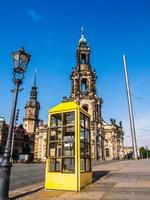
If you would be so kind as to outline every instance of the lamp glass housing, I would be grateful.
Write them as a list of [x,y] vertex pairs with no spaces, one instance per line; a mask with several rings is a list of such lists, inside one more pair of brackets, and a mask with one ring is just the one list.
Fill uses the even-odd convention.
[[30,54],[27,54],[24,49],[25,48],[20,48],[19,51],[15,52],[12,53],[13,61],[14,78],[15,79],[20,80],[18,79],[22,80],[24,76],[24,72],[26,71],[27,66],[30,59]]

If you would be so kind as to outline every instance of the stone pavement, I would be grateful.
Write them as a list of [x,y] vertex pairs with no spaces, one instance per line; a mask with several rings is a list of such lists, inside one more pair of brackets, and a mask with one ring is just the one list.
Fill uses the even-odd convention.
[[39,183],[44,182],[45,172],[45,164],[33,164],[29,163],[27,164],[23,163],[19,163],[17,164],[13,164],[11,171],[10,186],[10,190],[15,190],[21,188],[23,188],[27,186],[32,185]]
[[[23,195],[19,197],[13,199],[33,200],[37,199],[42,200],[95,200],[150,200],[150,160],[139,160],[135,161],[131,160],[132,161],[121,161],[107,164],[103,165],[97,165],[94,169],[94,182],[91,184],[85,187],[79,192],[75,192],[59,191],[55,190],[45,191],[44,189],[38,190],[35,186],[35,191],[30,194],[30,192],[25,196]],[[11,196],[16,196],[15,192],[11,192]],[[41,186],[42,188],[42,183]]]

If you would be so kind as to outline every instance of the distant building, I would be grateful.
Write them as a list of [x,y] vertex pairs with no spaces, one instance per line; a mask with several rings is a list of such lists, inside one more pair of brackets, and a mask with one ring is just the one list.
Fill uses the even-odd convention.
[[[21,124],[21,125],[16,126],[14,129],[14,140],[13,144],[12,159],[15,161],[19,160],[19,156],[22,155],[29,155],[31,160],[33,160],[33,154],[34,142],[34,138],[28,135],[26,131]],[[9,127],[8,123],[7,125],[3,117],[0,117],[0,154],[2,154],[4,150],[6,143]]]
[[8,131],[9,127],[7,123],[6,125],[5,119],[2,117],[0,117],[0,154],[3,154],[1,153],[5,150],[4,149],[6,142]]
[[35,133],[35,139],[34,154],[34,161],[37,162],[45,162],[46,160],[46,152],[47,136],[47,128],[48,130],[47,124],[43,124],[43,123],[42,119],[39,123],[39,125],[36,130]]
[[[37,135],[36,130],[38,130],[41,126],[40,120],[39,118],[40,104],[37,99],[37,92],[36,79],[36,75],[35,78],[34,83],[31,89],[30,95],[30,99],[27,102],[25,106],[25,116],[23,120],[23,126],[26,131],[27,135],[32,139],[32,145],[30,145],[31,151],[33,155],[33,159],[34,158],[36,157],[36,153],[35,150],[37,146],[38,145],[39,145],[39,142],[37,142]],[[38,147],[38,148],[39,149],[41,147]]]
[[117,125],[115,119],[111,119],[109,124],[103,121],[103,130],[105,134],[104,143],[104,156],[105,160],[114,160],[123,159],[124,157],[124,135],[122,126],[122,122],[119,123],[119,125]]
[[25,129],[24,129],[22,124],[19,124],[21,125],[15,127],[14,130],[14,136],[13,151],[12,156],[13,160],[19,160],[19,156],[22,155],[28,155],[28,159],[31,161],[33,160],[34,144],[34,138],[32,136],[28,135]]
[[28,102],[26,103],[25,108],[25,116],[23,120],[23,126],[26,130],[29,135],[34,136],[35,131],[39,124],[39,116],[40,104],[37,100],[37,90],[36,81],[36,77],[35,75],[34,85],[32,87],[30,94],[30,98]]

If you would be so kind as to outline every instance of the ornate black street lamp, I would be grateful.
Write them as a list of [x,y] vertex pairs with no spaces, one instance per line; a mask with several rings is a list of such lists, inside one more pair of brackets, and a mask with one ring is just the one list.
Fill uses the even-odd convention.
[[13,61],[13,81],[16,87],[15,86],[14,92],[14,96],[11,113],[10,120],[9,129],[5,147],[3,155],[1,159],[0,166],[0,200],[9,200],[9,188],[10,178],[11,168],[12,166],[10,158],[11,158],[11,150],[12,140],[12,136],[14,125],[14,121],[16,110],[17,101],[18,97],[18,94],[20,86],[21,85],[24,78],[24,74],[25,72],[30,59],[30,55],[25,52],[23,48],[22,47],[19,51],[15,52],[12,53]]

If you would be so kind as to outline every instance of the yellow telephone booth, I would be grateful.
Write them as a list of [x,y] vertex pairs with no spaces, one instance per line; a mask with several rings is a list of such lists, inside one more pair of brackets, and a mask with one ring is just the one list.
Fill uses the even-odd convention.
[[46,173],[45,176],[45,189],[73,190],[78,191],[84,186],[92,182],[91,156],[90,125],[90,118],[89,114],[78,105],[72,101],[70,102],[63,102],[49,110],[49,120],[48,127],[49,125],[47,148]]

